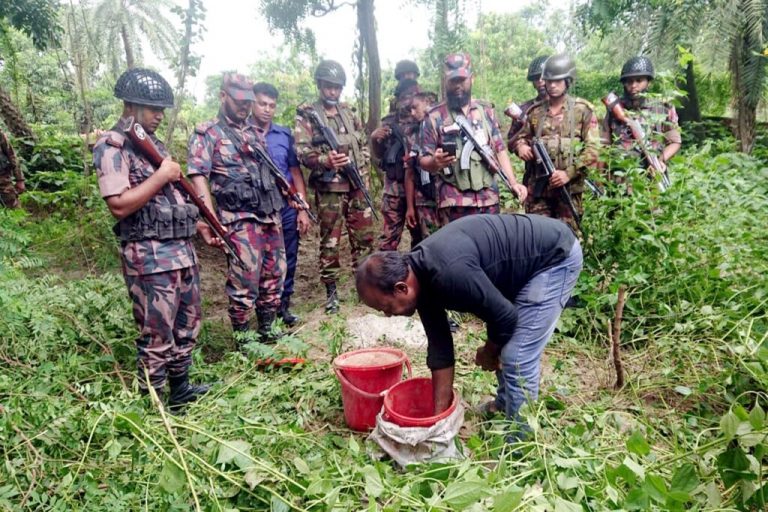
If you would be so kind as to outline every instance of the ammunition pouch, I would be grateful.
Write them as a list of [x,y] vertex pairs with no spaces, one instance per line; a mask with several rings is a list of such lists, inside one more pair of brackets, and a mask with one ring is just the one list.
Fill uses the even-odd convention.
[[198,208],[192,204],[161,204],[156,201],[150,201],[144,207],[118,222],[113,227],[113,231],[121,241],[126,242],[140,241],[149,239],[157,240],[186,239],[192,237],[196,232],[196,223],[199,218]]
[[405,168],[403,158],[405,155],[405,149],[400,141],[395,139],[388,147],[384,155],[382,162],[382,166],[388,179],[401,183],[403,182],[405,175]]
[[218,208],[232,212],[248,212],[263,216],[269,215],[281,209],[284,203],[281,193],[271,180],[266,180],[262,173],[269,172],[260,165],[258,171],[249,169],[249,174],[242,174],[235,178],[227,177],[225,185],[213,193]]
[[434,182],[431,175],[427,172],[423,170],[419,169],[415,175],[416,185],[419,191],[426,199],[431,200],[436,200],[436,193]]

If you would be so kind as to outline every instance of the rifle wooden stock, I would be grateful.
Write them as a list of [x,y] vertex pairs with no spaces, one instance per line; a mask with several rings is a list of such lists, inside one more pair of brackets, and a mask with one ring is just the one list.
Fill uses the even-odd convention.
[[[193,186],[183,175],[180,180],[173,183],[186,194],[192,203],[198,208],[203,219],[223,242],[225,251],[228,255],[235,259],[238,265],[245,269],[245,263],[230,240],[226,229],[220,222],[216,216],[198,196]],[[127,119],[129,126],[124,132],[139,152],[146,157],[155,168],[159,168],[164,159],[158,149],[146,133],[140,124],[131,117]]]
[[639,122],[629,117],[621,105],[618,97],[615,93],[611,92],[602,100],[609,112],[620,122],[630,128],[633,138],[640,149],[642,155],[648,164],[648,169],[650,177],[655,179],[657,174],[661,176],[661,180],[658,187],[664,192],[671,183],[668,172],[662,165],[657,155],[650,151],[645,143],[645,134]]

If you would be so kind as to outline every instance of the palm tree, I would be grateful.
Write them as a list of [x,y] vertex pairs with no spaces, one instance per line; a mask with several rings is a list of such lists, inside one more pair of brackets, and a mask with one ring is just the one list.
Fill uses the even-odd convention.
[[171,0],[99,0],[94,8],[93,17],[93,26],[98,27],[104,47],[112,72],[116,75],[126,67],[131,68],[141,64],[144,49],[148,46],[157,55],[170,62],[177,54],[177,41],[179,37],[177,30],[168,18],[168,14],[174,6]]

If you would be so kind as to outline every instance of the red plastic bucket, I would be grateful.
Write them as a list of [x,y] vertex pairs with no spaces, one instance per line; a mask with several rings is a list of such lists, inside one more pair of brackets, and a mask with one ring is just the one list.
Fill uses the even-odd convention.
[[412,373],[410,362],[404,352],[394,348],[380,347],[362,349],[339,355],[333,362],[334,370],[341,384],[342,399],[346,423],[351,429],[362,431],[370,430],[375,426],[376,416],[380,412],[384,400],[383,393],[402,380],[402,366],[405,364],[409,379]]
[[413,378],[394,385],[386,394],[384,401],[384,409],[385,419],[403,427],[428,427],[449,416],[455,411],[458,403],[458,396],[454,390],[452,404],[444,412],[434,416],[434,398],[431,378]]

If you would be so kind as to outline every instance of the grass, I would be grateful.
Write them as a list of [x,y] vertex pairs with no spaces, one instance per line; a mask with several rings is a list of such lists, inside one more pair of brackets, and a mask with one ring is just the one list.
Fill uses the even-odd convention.
[[[72,205],[45,220],[0,211],[0,365],[0,510],[313,510],[475,510],[764,510],[768,495],[765,480],[768,427],[765,416],[768,382],[766,217],[766,169],[759,161],[702,147],[677,158],[674,189],[660,197],[635,175],[635,197],[614,196],[588,204],[586,268],[578,286],[587,308],[565,312],[546,354],[540,400],[523,411],[533,430],[532,440],[510,447],[502,442],[506,424],[499,418],[484,422],[468,413],[461,435],[467,460],[400,469],[373,456],[375,446],[345,428],[338,384],[328,365],[333,356],[350,348],[343,316],[312,323],[280,350],[312,354],[312,364],[292,371],[264,371],[235,350],[225,321],[205,320],[195,359],[193,380],[219,382],[212,393],[182,416],[168,416],[153,397],[140,397],[133,379],[135,330],[111,240],[92,236],[99,205],[72,216]],[[495,390],[495,378],[472,365],[475,347],[485,337],[481,323],[466,317],[457,344],[459,393],[472,405]],[[629,288],[621,343],[628,384],[616,391],[606,332],[620,283]],[[411,352],[417,373],[425,371],[422,353]],[[349,299],[344,314],[362,311]],[[344,283],[343,297],[352,297],[351,283]]]

